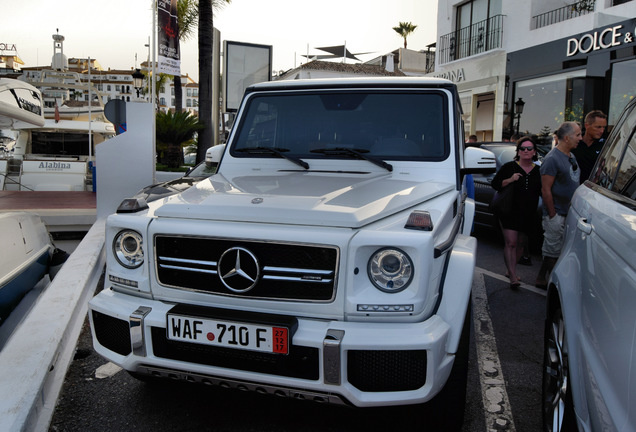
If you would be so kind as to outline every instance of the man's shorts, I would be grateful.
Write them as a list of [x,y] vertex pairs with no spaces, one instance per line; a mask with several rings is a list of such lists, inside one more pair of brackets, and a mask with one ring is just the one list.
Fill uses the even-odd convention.
[[544,239],[542,249],[542,253],[544,257],[558,258],[562,248],[564,237],[565,217],[557,214],[552,218],[543,215],[542,224],[544,231]]

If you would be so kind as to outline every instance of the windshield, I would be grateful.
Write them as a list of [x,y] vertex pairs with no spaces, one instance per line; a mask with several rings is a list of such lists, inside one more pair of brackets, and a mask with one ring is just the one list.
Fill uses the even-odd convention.
[[187,175],[189,177],[208,177],[215,173],[216,173],[218,163],[201,162],[192,169]]
[[[446,115],[447,111],[446,98],[443,93],[434,91],[423,92],[409,91],[365,91],[308,92],[280,94],[266,93],[253,96],[248,102],[232,151],[233,157],[281,157],[280,152],[297,158],[308,159],[361,158],[375,158],[379,160],[441,160],[447,157],[449,150]],[[263,151],[267,148],[272,148],[277,151]]]

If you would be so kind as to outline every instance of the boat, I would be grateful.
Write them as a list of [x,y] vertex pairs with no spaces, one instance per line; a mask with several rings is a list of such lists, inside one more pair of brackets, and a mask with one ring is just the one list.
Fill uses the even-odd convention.
[[12,129],[23,124],[40,127],[46,123],[43,114],[42,98],[41,94],[36,88],[29,84],[15,79],[5,78],[0,78],[0,128]]
[[15,121],[11,129],[18,134],[9,158],[6,158],[5,178],[3,189],[15,191],[94,191],[92,178],[95,155],[95,146],[116,135],[114,126],[105,116],[103,96],[90,80],[90,67],[87,74],[69,70],[67,57],[63,53],[64,36],[55,33],[54,38],[54,51],[50,68],[35,68],[19,78],[39,90],[42,97],[41,104],[44,120],[44,124],[38,125]]
[[[46,225],[38,214],[20,211],[0,212],[0,294],[0,326],[4,322],[25,294],[31,290],[48,272],[52,279],[68,256],[65,252],[55,248]],[[37,89],[26,83],[11,79],[0,79],[0,126],[14,128],[34,126],[38,127],[44,125],[41,94]]]
[[0,242],[0,326],[4,322],[23,297],[47,274],[52,280],[68,257],[67,253],[54,247],[46,226],[38,214],[26,212],[7,212],[0,214],[0,231],[2,235]]
[[[27,211],[35,213],[42,217],[52,235],[58,238],[63,234],[68,237],[68,231],[82,235],[87,231],[95,220],[96,214],[96,194],[91,190],[85,191],[87,179],[92,178],[87,174],[89,158],[62,158],[57,156],[32,154],[30,151],[16,150],[18,144],[23,147],[25,142],[30,147],[34,137],[46,136],[49,130],[54,135],[59,133],[46,124],[55,121],[46,118],[45,99],[39,89],[24,81],[7,78],[0,78],[0,135],[4,146],[0,154],[0,212],[17,211]],[[79,135],[89,136],[80,124]],[[78,126],[69,126],[67,130],[77,130]],[[73,190],[80,190],[82,192],[68,192]],[[77,185],[76,189],[71,186]]]
[[45,123],[43,112],[42,99],[41,94],[36,88],[29,84],[15,79],[4,78],[0,78],[0,128],[4,133],[0,134],[2,137],[2,151],[0,154],[0,191],[4,186],[11,160],[11,152],[15,144],[15,135],[13,129],[23,127],[42,127]]

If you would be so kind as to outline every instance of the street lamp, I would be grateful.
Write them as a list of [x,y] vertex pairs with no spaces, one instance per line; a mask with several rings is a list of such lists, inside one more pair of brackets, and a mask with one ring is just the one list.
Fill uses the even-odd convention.
[[143,89],[143,85],[144,75],[140,70],[138,67],[132,74],[133,81],[133,85],[137,93],[137,98],[141,97],[140,96],[140,93]]
[[515,112],[517,119],[517,121],[516,134],[519,135],[520,118],[524,108],[525,102],[523,101],[521,97],[515,102]]

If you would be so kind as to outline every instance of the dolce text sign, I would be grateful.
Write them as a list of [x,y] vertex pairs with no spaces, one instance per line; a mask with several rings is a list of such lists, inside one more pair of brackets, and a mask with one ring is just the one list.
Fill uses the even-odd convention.
[[585,54],[590,52],[613,47],[633,42],[634,34],[629,32],[622,33],[623,24],[611,27],[608,27],[602,30],[584,34],[578,38],[571,38],[567,40],[567,56],[569,57],[581,53]]

